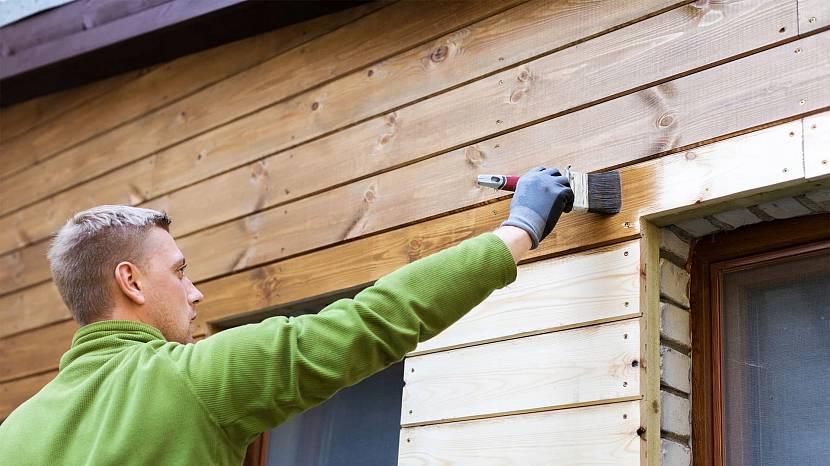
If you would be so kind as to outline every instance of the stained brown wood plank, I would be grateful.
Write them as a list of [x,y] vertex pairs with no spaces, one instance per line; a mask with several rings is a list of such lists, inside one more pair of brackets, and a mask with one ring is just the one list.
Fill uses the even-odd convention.
[[[474,185],[474,176],[480,172],[519,173],[533,165],[564,166],[571,163],[577,168],[590,170],[623,164],[667,150],[780,118],[792,116],[810,107],[798,103],[805,94],[817,106],[830,104],[830,55],[822,58],[817,39],[830,39],[830,33],[785,46],[571,114],[451,152],[405,168],[392,171],[181,238],[178,243],[193,257],[192,277],[201,280],[320,247],[384,230],[496,198],[501,195]],[[775,96],[760,95],[759,90],[779,85],[790,85]],[[723,112],[724,105],[742,105],[731,112]],[[812,62],[801,61],[799,56],[811,54]],[[549,147],[562,147],[561,152],[552,155]],[[798,45],[805,50],[802,54],[791,53]],[[591,121],[608,121],[603,125],[589,126]]]
[[[803,179],[801,132],[801,121],[795,121],[684,152],[669,155],[621,169],[623,188],[623,209],[618,215],[570,214],[563,216],[553,233],[528,259],[539,258],[631,239],[640,233],[639,218],[659,212],[673,212],[693,208],[705,208],[736,196],[800,184]],[[493,203],[360,239],[199,284],[207,299],[199,305],[196,334],[206,333],[206,323],[369,283],[407,263],[450,246],[475,235],[495,228],[507,217],[509,198]],[[55,368],[61,351],[34,344],[27,349],[32,373]],[[16,341],[53,341],[55,337],[41,338],[55,329],[49,327],[15,335]],[[0,374],[18,373],[19,369],[7,367],[6,358],[0,358]],[[64,340],[71,339],[72,326],[64,324]],[[191,264],[192,252],[182,248]],[[0,340],[1,349],[6,340]]]
[[[179,244],[193,256],[192,277],[202,280],[415,221],[496,198],[498,194],[476,187],[472,181],[477,172],[518,173],[534,165],[564,166],[572,163],[576,168],[588,171],[624,164],[701,141],[830,106],[830,33],[826,32],[568,114],[435,157],[399,170],[394,170],[181,238]],[[43,259],[40,267],[7,267],[7,272],[0,271],[0,291],[9,292],[25,284],[33,284],[50,278]],[[764,92],[771,87],[782,89],[771,96]],[[552,156],[549,147],[562,147],[562,151]],[[245,197],[223,193],[227,198]],[[448,100],[448,106],[461,104]],[[218,209],[215,202],[205,203]]]
[[397,3],[361,18],[322,36],[168,105],[148,116],[118,127],[97,137],[89,143],[73,147],[35,167],[29,167],[9,177],[0,187],[0,213],[6,213],[97,176],[175,143],[267,106],[272,103],[409,48],[419,43],[481,19],[521,1],[512,0],[503,2],[441,2],[425,10],[420,2],[406,1]]
[[[387,169],[400,162],[401,156],[370,157],[359,165],[352,162],[357,154],[371,154],[379,132],[383,132],[386,120],[382,118],[351,132],[308,145],[297,152],[284,153],[237,169],[229,173],[149,202],[143,202],[246,162],[454,86],[466,81],[638,18],[671,3],[665,0],[643,0],[623,5],[609,0],[575,5],[537,0],[522,5],[345,76],[330,83],[127,166],[105,176],[34,204],[0,220],[0,253],[39,240],[60,226],[60,221],[81,206],[109,203],[136,204],[165,209],[178,218],[172,231],[180,235],[278,203],[284,202],[378,170]],[[307,180],[275,191],[267,188],[281,172]],[[243,187],[250,188],[236,197],[224,196],[225,190]],[[349,150],[342,150],[359,138],[366,141]],[[576,17],[603,18],[597,21],[572,21]],[[37,221],[30,218],[31,212],[48,212],[48,216],[39,215]],[[222,207],[213,209],[198,208],[209,204]],[[241,135],[247,141],[245,145],[236,144]],[[182,157],[182,153],[199,154],[195,157]],[[316,173],[314,177],[302,176],[304,172]]]
[[640,443],[636,432],[639,426],[639,401],[629,401],[604,405],[537,413],[402,429],[399,444],[399,466],[419,465],[474,464],[484,466],[538,466],[554,464],[565,466],[591,464],[612,464],[622,466],[639,466]]
[[49,281],[16,293],[0,297],[0,321],[4,322],[0,328],[0,339],[13,334],[48,325],[56,322],[70,319],[71,315],[68,310],[53,283]]
[[565,329],[639,314],[640,305],[639,290],[640,266],[638,242],[629,242],[553,259],[521,265],[518,269],[517,278],[514,283],[493,293],[482,303],[440,334],[420,344],[409,356],[438,351],[514,337]]
[[[80,87],[40,97],[6,108],[0,108],[0,147],[8,143],[13,138],[69,111],[86,102],[109,92],[150,71],[150,68],[126,73],[102,80],[93,82]],[[0,174],[8,173],[14,171],[13,167],[6,164],[19,162],[8,160],[0,150]]]
[[[613,216],[571,214],[563,216],[553,233],[530,257],[541,257],[570,250],[585,249],[593,245],[615,242],[640,233],[639,218],[654,213],[692,207],[705,207],[714,201],[744,193],[798,183],[801,177],[797,167],[801,158],[800,122],[793,122],[752,133],[621,169],[624,202],[622,212]],[[203,323],[242,313],[286,304],[313,296],[371,282],[411,261],[438,251],[477,234],[496,228],[507,215],[510,200],[501,201],[350,242],[200,284],[207,299],[200,307],[198,321]],[[742,171],[742,167],[755,167],[751,175]]]
[[36,393],[57,375],[57,371],[50,371],[45,373],[26,378],[4,383],[0,383],[0,420],[5,419],[15,409],[21,404]]
[[639,318],[624,321],[526,337],[407,358],[405,363],[401,426],[422,425],[515,413],[640,395],[640,358]]
[[[22,171],[21,176],[44,180],[40,165],[60,151],[142,115],[169,104],[186,95],[248,69],[303,43],[323,35],[343,25],[360,18],[378,8],[381,4],[370,4],[283,28],[264,34],[186,56],[157,67],[139,79],[131,81],[111,92],[92,100],[31,133],[0,145],[0,152],[6,162],[0,176],[12,183],[18,178],[10,175]],[[187,114],[179,110],[167,124],[181,125]],[[129,131],[121,131],[115,139],[131,137]],[[60,155],[69,164],[75,163],[70,155]],[[136,123],[131,127],[134,131],[143,127]],[[83,149],[74,152],[78,158]],[[108,157],[105,153],[97,157]]]
[[31,331],[0,339],[0,383],[40,373],[57,368],[62,354],[69,349],[74,333],[79,327],[73,319],[57,323]]

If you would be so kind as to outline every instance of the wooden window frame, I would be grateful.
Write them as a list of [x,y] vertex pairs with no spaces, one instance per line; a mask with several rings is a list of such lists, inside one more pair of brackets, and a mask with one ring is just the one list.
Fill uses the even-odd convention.
[[692,418],[693,464],[722,466],[724,462],[723,451],[723,420],[720,364],[721,340],[721,317],[718,301],[719,273],[751,266],[763,262],[810,253],[830,246],[830,214],[819,214],[770,222],[725,232],[721,232],[696,240],[692,247],[690,296],[692,345]]

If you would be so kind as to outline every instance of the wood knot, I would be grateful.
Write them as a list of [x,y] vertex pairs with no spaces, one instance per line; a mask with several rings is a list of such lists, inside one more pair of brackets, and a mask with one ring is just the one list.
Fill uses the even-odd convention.
[[528,81],[532,79],[532,76],[528,70],[524,69],[518,74],[517,78],[519,81],[524,82]]
[[373,69],[369,69],[367,72],[367,76],[370,77],[372,77],[374,73],[374,70]]
[[312,111],[316,111],[319,107],[319,103],[315,101],[311,105],[311,109]]
[[447,57],[448,53],[448,46],[444,45],[437,48],[431,52],[430,57],[430,61],[437,63],[444,61]]
[[366,203],[373,203],[376,198],[376,194],[373,188],[369,188],[364,194],[363,198]]
[[266,172],[266,168],[264,162],[260,161],[255,163],[251,165],[251,175],[250,175],[252,179],[258,179],[264,176]]
[[646,428],[642,426],[641,426],[637,429],[636,433],[639,437],[643,437],[643,436],[646,432]]
[[474,146],[469,146],[464,149],[464,155],[467,163],[474,167],[478,167],[481,166],[485,159],[485,154],[481,150]]
[[671,113],[668,113],[664,114],[659,118],[657,123],[659,128],[665,128],[671,126],[675,121],[675,117]]
[[385,116],[387,126],[393,127],[397,125],[397,113],[395,112],[391,112]]
[[520,88],[521,89],[517,89],[512,92],[509,99],[510,103],[516,103],[520,100],[522,99],[526,92],[526,89]]
[[691,151],[687,151],[685,154],[685,159],[691,161],[696,159],[697,155],[695,152]]
[[206,149],[202,149],[204,150],[199,151],[196,157],[197,161],[199,161],[203,159],[207,156],[208,153]]

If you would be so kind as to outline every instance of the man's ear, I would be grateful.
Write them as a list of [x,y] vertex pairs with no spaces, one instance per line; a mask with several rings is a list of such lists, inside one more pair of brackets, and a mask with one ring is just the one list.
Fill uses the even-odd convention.
[[115,279],[118,287],[126,297],[135,303],[140,305],[145,303],[145,297],[143,288],[139,278],[139,272],[137,266],[130,262],[123,261],[116,266],[115,273]]

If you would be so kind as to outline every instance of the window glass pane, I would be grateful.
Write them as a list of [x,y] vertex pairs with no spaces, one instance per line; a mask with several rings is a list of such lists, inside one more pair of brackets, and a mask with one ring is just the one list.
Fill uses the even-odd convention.
[[384,466],[397,464],[403,381],[403,362],[394,365],[353,386],[340,391],[332,398],[321,405],[294,417],[271,431],[268,446],[268,466],[340,466],[345,465]]
[[723,274],[722,311],[723,346],[724,460],[726,465],[827,466],[830,461],[830,253],[825,252],[808,256],[795,257]]

